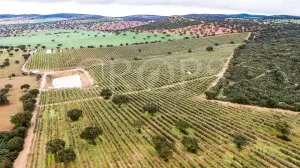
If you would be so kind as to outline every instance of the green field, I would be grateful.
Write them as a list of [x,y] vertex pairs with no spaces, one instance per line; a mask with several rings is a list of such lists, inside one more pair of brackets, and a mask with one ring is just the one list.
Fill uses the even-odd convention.
[[[16,37],[0,38],[0,45],[11,45],[15,46],[20,45],[31,45],[31,47],[35,47],[37,44],[41,44],[41,46],[46,46],[47,49],[55,49],[58,44],[62,44],[62,48],[69,48],[73,47],[78,48],[81,46],[85,47],[93,45],[93,46],[98,47],[101,45],[105,46],[108,45],[112,45],[117,46],[121,44],[125,45],[126,43],[130,44],[143,42],[162,41],[172,40],[178,39],[182,39],[187,36],[174,35],[156,34],[157,35],[146,33],[140,33],[138,34],[130,32],[122,32],[121,34],[117,35],[113,33],[94,31],[76,30],[76,33],[74,32],[75,30],[57,30],[55,31],[41,32],[19,35]],[[52,35],[45,35],[50,33]],[[56,40],[53,43],[52,40]]]

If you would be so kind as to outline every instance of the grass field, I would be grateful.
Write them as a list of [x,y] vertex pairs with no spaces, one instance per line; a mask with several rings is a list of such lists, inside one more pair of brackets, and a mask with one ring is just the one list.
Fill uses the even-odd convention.
[[12,84],[13,88],[11,89],[7,95],[7,97],[10,101],[10,104],[6,106],[0,107],[0,130],[5,131],[11,131],[13,128],[13,124],[10,123],[10,116],[12,116],[17,113],[23,111],[23,103],[18,99],[24,94],[25,94],[24,90],[20,89],[21,85],[25,84],[29,84],[31,87],[31,89],[38,88],[38,82],[37,82],[35,77],[31,77],[27,76],[28,77],[15,77],[11,79],[5,78],[0,79],[0,88],[4,88],[6,84]]
[[[176,39],[182,39],[188,36],[172,35],[168,36],[163,34],[157,34],[157,37],[154,36],[154,34],[142,33],[137,34],[130,32],[124,32],[119,35],[104,32],[92,31],[78,30],[74,33],[75,30],[55,30],[57,31],[40,32],[21,35],[17,37],[0,38],[0,45],[11,45],[15,46],[20,45],[31,45],[32,48],[38,44],[41,44],[41,46],[45,46],[49,49],[56,49],[58,44],[62,44],[62,48],[69,48],[73,47],[78,48],[81,46],[85,47],[93,45],[93,46],[98,47],[101,45],[105,46],[108,45],[113,45],[117,46],[121,44],[125,45],[126,43],[130,44],[135,43],[157,41],[159,40],[164,41]],[[45,35],[50,33],[52,35]],[[56,40],[53,43],[52,40]]]

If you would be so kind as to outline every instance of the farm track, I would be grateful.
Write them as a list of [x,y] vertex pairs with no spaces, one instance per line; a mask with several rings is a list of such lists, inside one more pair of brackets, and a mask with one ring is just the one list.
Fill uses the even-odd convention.
[[27,159],[28,161],[28,156],[30,153],[32,142],[35,136],[34,129],[35,129],[37,116],[38,107],[37,107],[40,102],[40,95],[42,94],[39,94],[37,98],[36,106],[32,114],[31,125],[29,129],[28,130],[27,137],[25,139],[23,147],[24,147],[22,151],[19,154],[13,165],[16,168],[24,168],[26,167]]

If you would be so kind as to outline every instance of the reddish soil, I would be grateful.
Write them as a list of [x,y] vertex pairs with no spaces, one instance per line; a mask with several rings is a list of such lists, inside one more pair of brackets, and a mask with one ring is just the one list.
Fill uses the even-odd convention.
[[19,99],[24,93],[25,95],[24,90],[20,90],[21,85],[25,84],[29,84],[31,87],[31,89],[39,87],[38,86],[38,82],[37,82],[35,77],[15,77],[11,80],[8,78],[4,78],[0,79],[0,88],[5,88],[3,87],[7,84],[12,84],[13,88],[11,89],[7,95],[8,98],[10,102],[10,104],[5,106],[0,106],[0,131],[11,131],[13,128],[13,124],[10,123],[10,117],[19,112],[23,112],[23,104]]
[[138,30],[142,33],[157,33],[172,34],[177,34],[194,35],[205,36],[220,35],[224,34],[237,33],[237,30],[233,29],[230,29],[222,27],[217,27],[213,25],[202,24],[198,24],[200,25],[189,26],[181,28],[166,30],[168,29],[162,30]]
[[117,22],[107,23],[101,26],[97,26],[92,29],[94,30],[121,30],[130,28],[134,28],[139,26],[147,24],[147,22],[131,21],[121,21]]

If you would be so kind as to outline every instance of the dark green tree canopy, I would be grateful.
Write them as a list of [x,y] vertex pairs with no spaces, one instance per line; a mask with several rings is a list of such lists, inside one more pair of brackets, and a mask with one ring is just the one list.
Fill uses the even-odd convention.
[[12,124],[13,124],[17,127],[24,127],[28,128],[30,126],[30,122],[32,117],[32,113],[30,112],[21,112],[19,113],[18,113],[11,117],[11,120],[10,120]]
[[173,151],[175,150],[175,146],[174,143],[170,142],[168,142],[168,141],[165,137],[159,136],[155,136],[151,139],[153,140],[154,147],[158,153],[160,157],[164,159],[166,161],[168,161],[171,156],[173,155]]
[[130,97],[126,95],[114,95],[112,101],[113,103],[119,105],[119,107],[123,104],[128,104],[130,101]]
[[210,46],[206,48],[207,51],[212,52],[214,48],[211,46]]
[[185,130],[190,127],[189,123],[185,122],[187,121],[179,120],[179,121],[175,122],[175,127],[181,131],[182,133],[187,134],[189,133]]
[[0,95],[0,106],[7,105],[9,104],[9,101],[5,95]]
[[198,143],[196,139],[197,138],[185,137],[184,137],[182,141],[182,143],[184,146],[189,152],[196,153],[198,148],[199,148]]
[[79,118],[83,116],[82,114],[82,110],[77,109],[73,109],[73,110],[68,111],[67,116],[68,114],[68,118],[69,116],[71,120],[74,121],[78,121]]
[[64,149],[65,147],[65,141],[61,139],[55,139],[48,141],[46,144],[46,153],[50,153],[55,154],[59,151]]
[[8,144],[8,149],[11,151],[21,151],[23,148],[24,139],[20,137],[14,137],[14,138],[8,141],[7,146]]
[[105,100],[106,98],[106,100],[110,98],[112,95],[113,94],[111,89],[107,88],[105,88],[101,90],[100,96],[104,97]]
[[279,136],[279,137],[283,139],[283,140],[290,141],[290,139],[288,137],[290,133],[292,128],[290,124],[289,124],[285,121],[279,121],[275,123],[275,129],[281,133],[283,135]]
[[96,142],[95,141],[98,136],[101,135],[102,135],[103,131],[101,128],[95,127],[89,127],[85,128],[83,132],[80,134],[80,138],[84,139],[90,143],[90,144],[94,144],[95,146]]
[[56,155],[55,156],[55,161],[57,162],[61,162],[67,165],[71,162],[76,160],[76,154],[73,149],[66,149],[58,151]]
[[29,94],[31,94],[35,96],[36,98],[39,93],[39,90],[37,89],[33,89],[29,91]]
[[151,115],[153,115],[160,110],[160,107],[157,105],[153,103],[148,103],[143,106],[143,111],[145,112],[147,112]]
[[241,149],[247,145],[248,143],[248,139],[245,135],[240,133],[236,133],[233,137],[233,142],[236,144],[237,148]]
[[25,84],[23,85],[19,88],[24,89],[25,89],[25,90],[30,88],[30,85],[29,84]]

